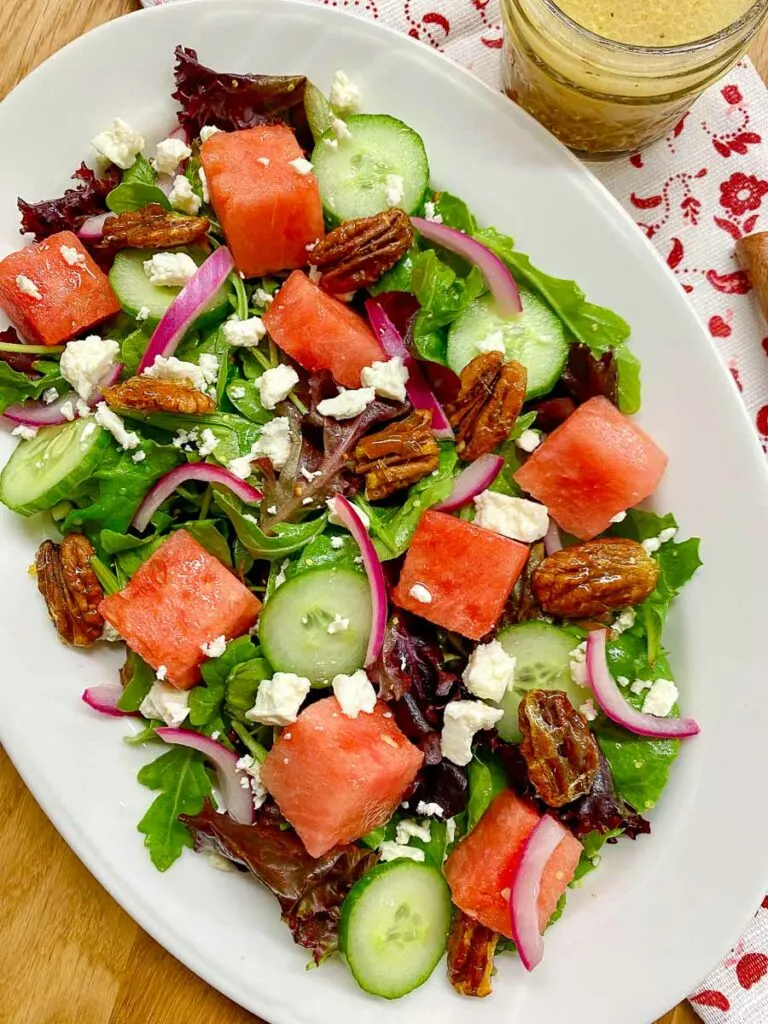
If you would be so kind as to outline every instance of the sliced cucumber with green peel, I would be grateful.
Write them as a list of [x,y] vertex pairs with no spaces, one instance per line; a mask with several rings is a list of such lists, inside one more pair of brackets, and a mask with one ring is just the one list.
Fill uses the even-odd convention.
[[302,573],[282,584],[265,604],[259,622],[259,639],[265,656],[275,670],[294,673],[309,679],[315,685],[328,685],[336,674],[349,674],[363,666],[372,620],[370,585],[365,576],[351,569],[337,568],[317,569]]
[[[144,262],[152,257],[153,251],[132,249],[118,252],[109,274],[110,283],[124,311],[135,318],[141,309],[148,311],[147,321],[159,321],[182,288],[151,284],[144,270]],[[206,308],[192,324],[190,329],[199,329],[219,323],[233,310],[228,298],[228,287],[225,282],[215,294]],[[206,256],[200,249],[174,250],[188,253],[199,266]]]
[[0,475],[0,502],[21,515],[31,515],[40,511],[53,508],[62,499],[71,497],[74,490],[92,475],[110,441],[110,435],[90,418],[82,418],[65,425],[41,428],[32,440],[20,442]]
[[457,374],[478,354],[477,344],[501,331],[507,360],[516,360],[526,367],[528,374],[526,397],[530,399],[548,393],[554,386],[564,369],[569,349],[562,322],[548,306],[532,292],[520,289],[523,312],[510,318],[501,317],[496,311],[492,296],[487,294],[474,301],[452,324],[447,339],[447,362]]
[[450,890],[442,874],[431,866],[403,858],[376,867],[355,884],[344,902],[340,923],[340,948],[358,984],[368,993],[390,999],[402,997],[424,983],[430,976],[446,949],[452,913]]
[[506,627],[500,631],[497,638],[508,655],[516,658],[514,684],[497,705],[504,710],[504,716],[496,727],[502,738],[510,742],[519,742],[521,738],[518,717],[519,704],[525,693],[533,689],[564,691],[576,709],[592,696],[591,691],[575,684],[571,674],[571,653],[580,643],[579,638],[569,631],[541,621],[531,621]]
[[424,144],[416,132],[395,117],[380,115],[353,115],[344,119],[351,136],[338,139],[332,130],[325,132],[313,151],[312,161],[325,211],[335,222],[370,216],[394,206],[412,215],[419,209],[429,182],[429,166]]

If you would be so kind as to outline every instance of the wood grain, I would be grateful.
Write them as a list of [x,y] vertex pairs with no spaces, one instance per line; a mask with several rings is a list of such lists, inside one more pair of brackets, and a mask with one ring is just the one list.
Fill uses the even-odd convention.
[[[211,1024],[214,1020],[233,1024],[255,1024],[256,1018],[213,990],[163,950],[128,917],[71,852],[39,808],[6,755],[0,747],[0,792],[3,796],[3,814],[0,820],[0,1015],[3,1024]],[[0,98],[46,57],[87,30],[137,7],[135,0],[0,0],[3,16],[3,59],[0,63]],[[764,80],[768,78],[768,25],[754,42],[750,54]],[[668,1013],[658,1024],[692,1024],[699,1019],[686,1003]]]

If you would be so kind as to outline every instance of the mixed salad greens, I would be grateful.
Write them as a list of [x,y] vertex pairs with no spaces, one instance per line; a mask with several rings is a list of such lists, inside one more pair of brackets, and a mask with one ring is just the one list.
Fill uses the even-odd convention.
[[635,506],[653,491],[667,463],[663,451],[627,418],[640,407],[640,369],[621,316],[589,302],[576,283],[544,274],[496,228],[479,226],[464,201],[432,186],[424,143],[413,129],[387,114],[361,114],[359,88],[339,71],[327,98],[305,77],[218,74],[179,46],[176,69],[178,125],[148,159],[143,137],[121,119],[94,140],[102,167],[76,171],[77,184],[57,200],[19,203],[23,231],[35,239],[0,263],[0,304],[14,324],[0,334],[0,410],[20,441],[0,477],[0,500],[17,514],[47,516],[62,535],[37,552],[37,581],[61,638],[77,646],[124,640],[128,653],[120,682],[85,691],[86,705],[136,723],[124,740],[155,753],[138,778],[155,796],[138,826],[155,867],[166,871],[188,846],[250,872],[277,896],[284,922],[317,963],[339,950],[362,988],[389,999],[425,982],[447,949],[450,981],[465,995],[488,995],[495,951],[516,950],[529,971],[542,959],[542,930],[562,914],[568,890],[598,865],[604,845],[646,834],[682,740],[699,727],[680,716],[662,632],[671,603],[699,566],[697,539],[678,541],[676,519]]

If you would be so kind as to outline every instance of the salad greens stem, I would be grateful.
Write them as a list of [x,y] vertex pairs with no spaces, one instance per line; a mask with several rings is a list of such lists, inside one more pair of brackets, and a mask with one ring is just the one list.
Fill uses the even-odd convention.
[[0,351],[9,352],[21,352],[25,354],[54,355],[59,355],[63,353],[65,346],[51,346],[8,343],[0,343]]
[[212,497],[212,490],[210,486],[207,486],[204,493],[198,517],[199,520],[204,520],[207,518],[210,508]]
[[267,756],[267,751],[262,745],[255,741],[246,728],[235,720],[231,723],[233,729],[254,758],[260,763],[263,763]]
[[279,361],[277,347],[272,339],[270,337],[269,342],[269,355],[270,363],[272,367],[276,367]]
[[100,558],[94,555],[90,560],[91,567],[107,595],[111,595],[120,591],[121,587],[117,577]]
[[248,315],[249,305],[247,292],[244,283],[237,272],[233,271],[230,275],[230,281],[233,286],[237,300],[235,309],[238,319],[243,320],[248,319]]
[[[252,348],[249,350],[265,371],[274,368],[278,363],[277,350],[270,338],[270,357],[268,357],[257,348]],[[308,410],[302,401],[296,395],[292,393],[288,397],[297,410],[302,416],[307,414]],[[271,358],[273,345],[275,349],[274,362]]]

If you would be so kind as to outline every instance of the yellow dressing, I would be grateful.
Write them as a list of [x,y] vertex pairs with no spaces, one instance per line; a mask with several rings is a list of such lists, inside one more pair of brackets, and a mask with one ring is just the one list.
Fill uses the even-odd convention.
[[559,8],[575,22],[595,33],[611,40],[642,46],[663,47],[684,44],[711,36],[730,26],[745,14],[753,4],[755,0],[557,0]]

